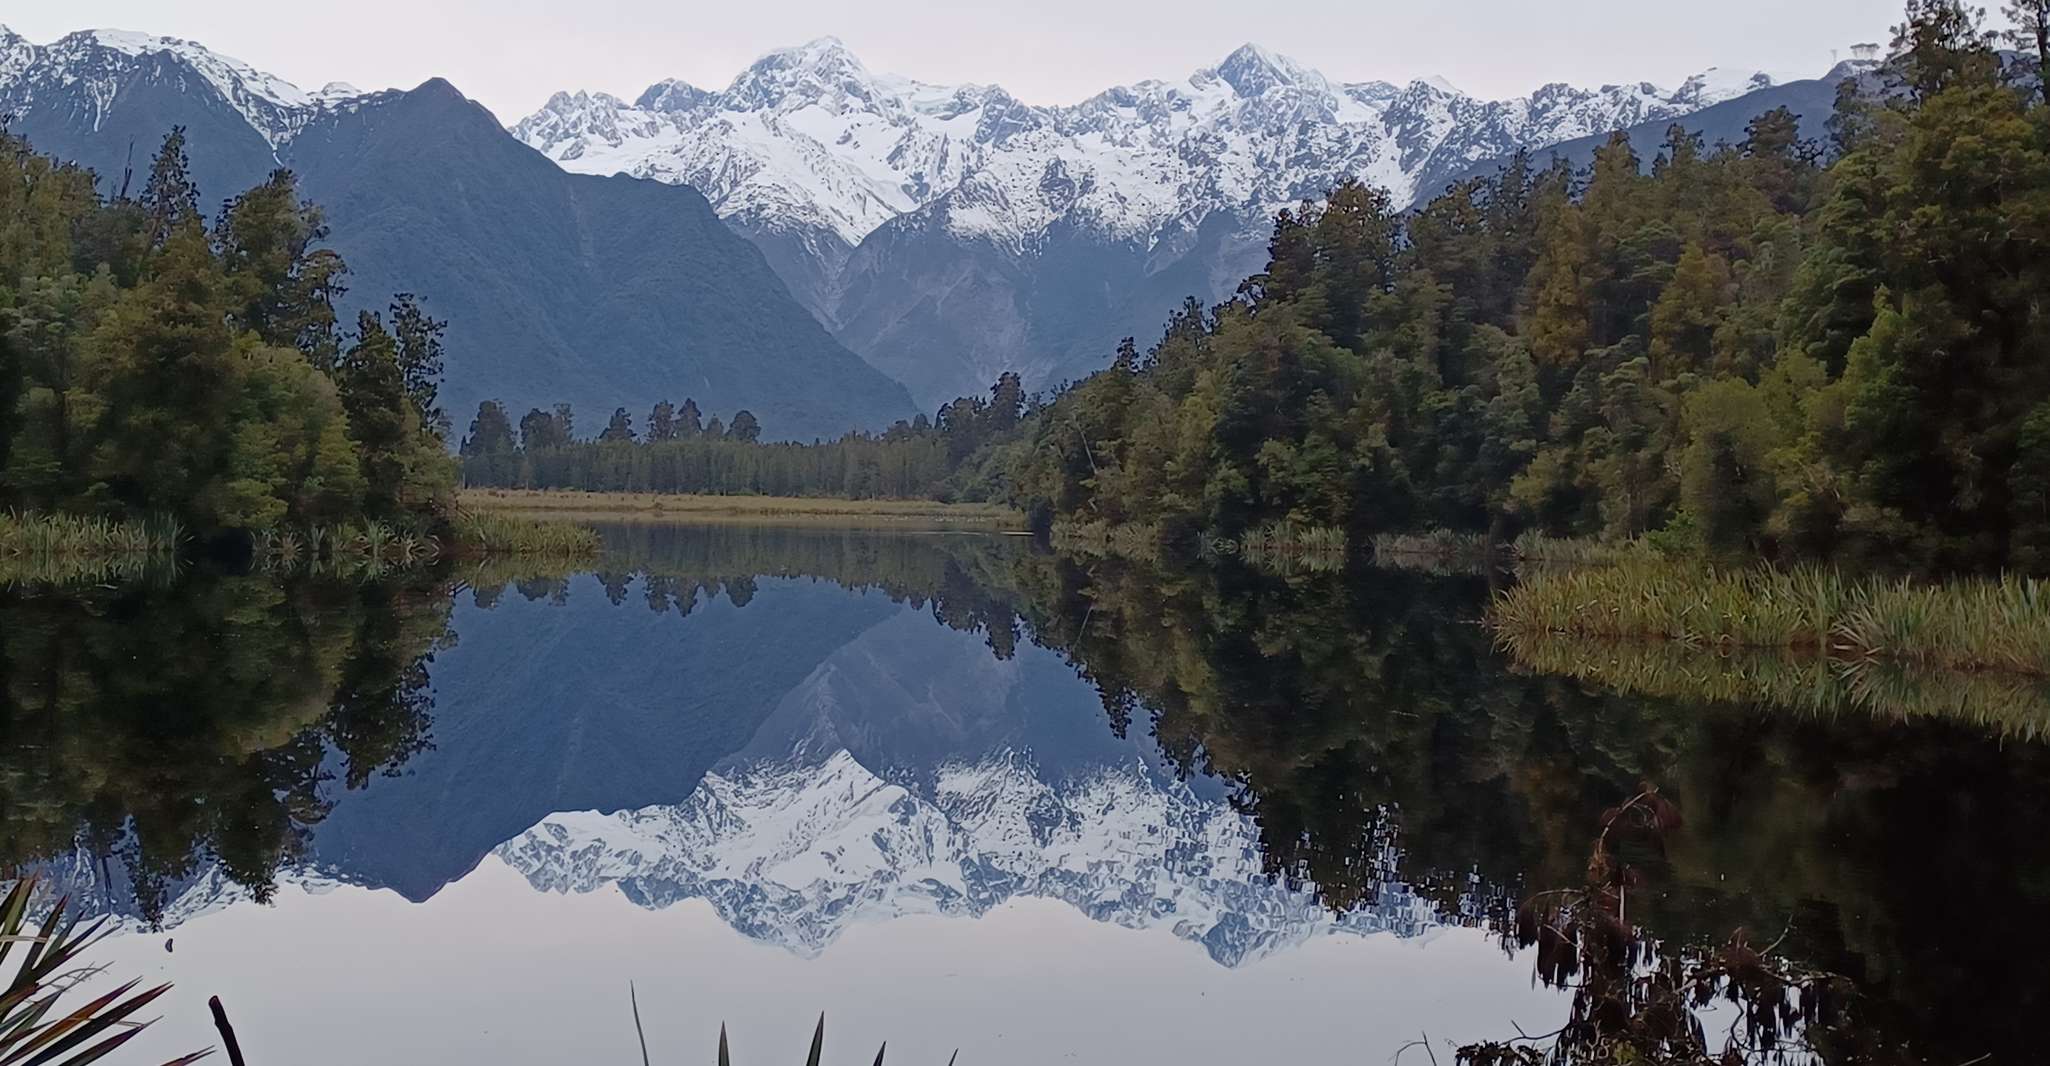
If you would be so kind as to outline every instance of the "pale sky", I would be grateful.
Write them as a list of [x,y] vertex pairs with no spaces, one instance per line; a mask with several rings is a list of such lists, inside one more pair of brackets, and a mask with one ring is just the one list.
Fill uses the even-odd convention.
[[1304,62],[1337,81],[1396,80],[1440,75],[1469,93],[1494,98],[1517,96],[1551,80],[1589,86],[1648,80],[1667,87],[1708,66],[1818,76],[1855,42],[1885,42],[1902,0],[1471,0],[1442,5],[1423,0],[957,0],[948,4],[916,0],[366,0],[0,0],[0,21],[39,44],[82,28],[117,28],[191,39],[310,89],[341,80],[365,89],[411,86],[441,75],[509,123],[532,111],[557,89],[604,90],[630,99],[651,83],[670,76],[716,90],[763,51],[827,35],[840,37],[872,70],[941,83],[997,83],[1030,104],[1069,104],[1117,83],[1185,76],[1250,41]]

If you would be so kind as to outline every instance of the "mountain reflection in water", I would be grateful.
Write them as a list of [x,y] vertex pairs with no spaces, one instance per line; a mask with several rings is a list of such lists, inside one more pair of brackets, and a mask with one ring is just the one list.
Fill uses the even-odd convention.
[[[0,835],[13,862],[38,866],[128,926],[117,960],[182,983],[178,996],[221,994],[255,1035],[314,1032],[314,1013],[360,1018],[296,1061],[357,1061],[389,1024],[451,1061],[560,1061],[530,1029],[525,1003],[561,1002],[557,1027],[631,1058],[617,1000],[628,978],[676,1054],[695,1053],[723,1017],[757,1044],[794,1041],[817,1008],[850,1035],[893,1018],[892,1051],[953,1041],[976,1063],[1110,1058],[1125,1036],[1081,991],[1100,976],[1135,1017],[1179,1018],[1178,1057],[1209,1062],[1243,1030],[1283,1033],[1258,1047],[1379,1059],[1427,1029],[1436,1045],[1554,1027],[1565,1006],[1476,928],[1510,896],[1579,879],[1598,812],[1654,780],[1688,817],[1630,918],[1669,944],[1707,942],[1746,926],[1790,957],[1857,982],[1857,1016],[1907,1061],[1959,1061],[2021,1041],[2012,1020],[2043,1004],[2046,885],[2050,760],[2040,746],[1939,717],[1900,721],[1622,695],[1512,666],[1474,623],[1489,590],[1483,580],[1370,570],[1273,578],[1235,565],[1183,570],[1044,554],[1018,538],[633,524],[606,530],[611,551],[594,574],[458,571],[391,586],[193,575],[174,588],[5,593],[6,765],[0,767]],[[204,1010],[168,1009],[165,1046],[204,1036]],[[395,1020],[448,1000],[449,1032]],[[859,977],[865,969],[898,982],[887,997]],[[366,968],[416,971],[387,985]]]

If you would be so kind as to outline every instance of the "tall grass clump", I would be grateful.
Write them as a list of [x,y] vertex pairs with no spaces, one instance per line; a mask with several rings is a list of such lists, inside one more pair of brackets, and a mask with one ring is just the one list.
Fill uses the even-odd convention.
[[103,517],[8,512],[0,514],[0,581],[58,584],[129,579],[174,568],[186,532],[175,520],[119,521]]
[[1237,558],[1258,569],[1279,574],[1331,573],[1343,570],[1349,553],[1349,538],[1342,528],[1285,522],[1262,526],[1234,538],[1206,532],[1197,535],[1198,554],[1207,559]]
[[568,560],[592,558],[599,554],[603,544],[596,530],[567,521],[544,520],[493,511],[469,511],[458,517],[453,528],[454,553],[462,557],[514,556]]
[[1112,523],[1100,522],[1056,522],[1050,533],[1051,544],[1058,550],[1100,556],[1113,556],[1144,560],[1158,560],[1163,553],[1164,528],[1157,523]]
[[1636,561],[1612,567],[1537,571],[1496,599],[1488,618],[1499,634],[1524,637],[1551,634],[1619,641],[1654,640],[1711,648],[1777,648],[1844,659],[1880,659],[1956,671],[1991,670],[2050,677],[2050,594],[2042,581],[2016,578],[1937,584],[1852,579],[1827,568],[1722,570],[1651,561]]
[[439,538],[375,520],[359,524],[309,527],[304,529],[279,528],[255,533],[253,549],[259,567],[274,572],[305,572],[327,576],[373,576],[432,565],[443,556]]

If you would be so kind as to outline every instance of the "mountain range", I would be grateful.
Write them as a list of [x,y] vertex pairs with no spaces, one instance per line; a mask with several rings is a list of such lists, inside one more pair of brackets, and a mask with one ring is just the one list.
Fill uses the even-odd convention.
[[1440,80],[1344,83],[1252,44],[1185,78],[1115,86],[1072,106],[1028,105],[996,85],[941,86],[872,71],[832,37],[766,54],[717,91],[665,79],[628,100],[599,91],[562,92],[508,128],[439,79],[409,92],[363,92],[338,82],[310,92],[188,41],[111,31],[82,31],[40,47],[0,28],[0,106],[38,147],[90,164],[111,184],[173,124],[185,125],[202,189],[232,192],[287,164],[323,204],[367,306],[403,287],[452,321],[448,400],[459,420],[478,399],[497,395],[516,408],[568,399],[586,412],[585,428],[611,408],[693,396],[707,412],[751,407],[774,436],[799,437],[882,423],[985,388],[1007,370],[1042,388],[1100,369],[1121,336],[1149,340],[1186,295],[1217,301],[1262,265],[1273,213],[1353,176],[1383,187],[1402,206],[1527,148],[1582,157],[1613,129],[1654,146],[1674,121],[1732,140],[1752,116],[1787,104],[1817,133],[1848,64],[1816,80],[1712,69],[1669,89],[1641,83],[1586,89],[1553,83],[1515,100],[1479,100]]
[[1272,215],[1353,176],[1388,190],[1398,207],[1434,194],[1454,178],[1515,153],[1633,128],[1653,130],[1720,104],[1751,115],[1776,107],[1783,78],[1761,72],[1706,71],[1669,90],[1642,83],[1583,89],[1553,83],[1517,100],[1477,100],[1442,81],[1342,83],[1252,44],[1179,81],[1150,80],[1108,89],[1070,107],[1028,106],[998,86],[940,86],[873,72],[836,39],[769,52],[717,92],[673,80],[656,83],[630,102],[602,92],[562,92],[511,128],[519,138],[576,172],[628,174],[700,188],[723,218],[761,247],[795,292],[844,343],[907,385],[925,406],[985,388],[1002,370],[1020,370],[1029,388],[1055,384],[1102,367],[1120,336],[1149,340],[1185,295],[1219,300],[1263,264]]

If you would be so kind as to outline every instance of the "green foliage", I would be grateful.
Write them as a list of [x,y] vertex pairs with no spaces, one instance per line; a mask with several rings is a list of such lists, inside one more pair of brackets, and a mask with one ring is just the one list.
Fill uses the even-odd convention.
[[294,175],[284,169],[228,202],[209,231],[187,168],[182,130],[173,130],[156,157],[140,202],[102,202],[88,173],[39,157],[18,137],[0,138],[0,328],[0,505],[121,522],[167,515],[200,535],[339,522],[363,515],[420,529],[438,522],[454,485],[433,409],[441,327],[404,294],[392,306],[395,337],[376,316],[364,316],[352,338],[338,332],[334,307],[347,267],[319,244],[326,234],[319,209],[299,199]]

